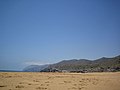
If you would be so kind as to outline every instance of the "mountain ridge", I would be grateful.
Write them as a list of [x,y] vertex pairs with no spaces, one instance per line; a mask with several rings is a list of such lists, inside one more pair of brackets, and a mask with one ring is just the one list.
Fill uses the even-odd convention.
[[[93,72],[102,71],[100,72],[105,71],[120,71],[120,55],[113,57],[110,58],[104,57],[94,60],[82,59],[75,59],[67,60],[63,60],[57,63],[51,64],[47,66],[42,68],[42,69],[37,70],[37,71],[42,72],[47,72],[56,71],[60,71],[65,70],[70,72],[75,71],[73,72],[78,71],[84,71]],[[36,71],[32,68],[31,68],[32,70],[29,69],[29,71]],[[38,65],[38,68],[42,67]]]

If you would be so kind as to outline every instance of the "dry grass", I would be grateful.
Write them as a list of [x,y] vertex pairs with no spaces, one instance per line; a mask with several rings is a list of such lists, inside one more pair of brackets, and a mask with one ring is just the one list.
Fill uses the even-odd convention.
[[86,73],[82,74],[78,73],[43,73],[21,72],[0,72],[0,90],[120,90],[120,72],[108,73]]

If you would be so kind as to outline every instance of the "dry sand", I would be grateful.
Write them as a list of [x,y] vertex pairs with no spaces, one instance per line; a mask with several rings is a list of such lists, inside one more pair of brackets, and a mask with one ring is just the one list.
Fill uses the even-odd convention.
[[44,73],[22,72],[0,72],[0,90],[120,90],[120,72],[110,73]]

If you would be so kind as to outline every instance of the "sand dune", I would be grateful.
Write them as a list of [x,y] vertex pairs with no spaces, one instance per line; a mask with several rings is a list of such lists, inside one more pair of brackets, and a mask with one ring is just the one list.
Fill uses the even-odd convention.
[[22,72],[0,72],[0,90],[120,90],[120,72],[110,73],[42,73]]

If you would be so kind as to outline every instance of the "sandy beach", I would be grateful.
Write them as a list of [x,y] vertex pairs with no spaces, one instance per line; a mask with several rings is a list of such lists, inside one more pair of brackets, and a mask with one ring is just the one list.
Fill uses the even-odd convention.
[[120,72],[98,73],[48,73],[30,72],[0,72],[0,90],[120,90]]

